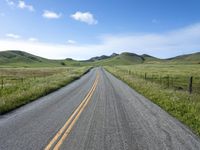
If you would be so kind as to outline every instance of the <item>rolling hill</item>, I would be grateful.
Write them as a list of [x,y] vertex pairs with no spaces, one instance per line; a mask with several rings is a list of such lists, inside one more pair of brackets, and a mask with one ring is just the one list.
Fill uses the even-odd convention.
[[189,63],[196,64],[200,64],[200,52],[186,55],[182,55],[175,57],[167,59],[160,59],[146,54],[140,55],[139,55],[132,53],[125,52],[120,54],[113,53],[112,55],[108,56],[105,55],[93,57],[91,59],[83,61],[79,61],[68,58],[64,60],[53,60],[44,58],[30,54],[26,52],[14,50],[9,50],[11,51],[1,51],[0,54],[0,67],[51,67],[72,66],[83,66],[87,65],[94,66],[115,65],[129,65],[140,64],[145,63],[143,64],[150,63],[184,63],[188,64]]
[[[101,57],[103,56],[98,57],[98,58],[98,59],[94,61],[92,62],[90,62],[94,65],[131,65],[145,63],[151,63],[160,62],[161,60],[152,56],[148,55],[140,55],[142,56],[133,53],[123,52],[125,53],[117,54],[113,54],[110,56],[105,56]],[[90,61],[89,59],[87,62]],[[103,59],[99,59],[100,58],[101,58]]]
[[110,58],[105,59],[97,60],[93,62],[93,64],[98,65],[127,65],[138,64],[143,63],[143,58],[140,56],[136,54],[130,53],[124,53],[117,55],[109,57]]
[[70,65],[74,63],[75,61],[70,59],[62,60],[53,60],[44,58],[30,54],[26,52],[15,50],[12,50],[8,51],[1,51],[0,54],[0,66],[9,67],[47,67],[54,66],[56,67],[61,66],[65,66],[66,64],[70,64]]
[[191,63],[198,64],[196,63],[200,64],[200,52],[195,53],[191,54],[177,56],[172,58],[166,59],[170,62],[175,63]]
[[[125,52],[114,56],[103,56],[97,57],[95,58],[99,58],[92,62],[92,64],[97,65],[127,65],[140,64],[144,63],[145,64],[154,64],[163,63],[180,64],[200,64],[200,52],[196,53],[195,53],[184,55],[177,56],[172,58],[164,59],[160,59],[146,54],[140,55],[139,55],[132,53]],[[100,59],[101,58],[103,59]]]

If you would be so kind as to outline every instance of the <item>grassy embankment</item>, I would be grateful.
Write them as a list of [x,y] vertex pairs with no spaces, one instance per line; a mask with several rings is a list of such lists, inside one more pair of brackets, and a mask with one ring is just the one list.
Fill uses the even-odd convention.
[[68,68],[25,68],[27,69],[21,68],[0,68],[0,114],[1,114],[5,113],[30,102],[55,90],[66,85],[67,84],[77,79],[86,72],[89,68],[90,67],[72,67]]
[[[126,82],[130,86],[143,95],[155,103],[192,129],[196,134],[200,136],[200,94],[198,91],[194,91],[193,94],[189,94],[189,92],[185,90],[184,86],[188,86],[188,79],[191,75],[195,77],[194,82],[200,86],[200,65],[181,65],[149,64],[143,65],[122,66],[114,67],[105,67],[106,69],[120,79]],[[173,83],[173,85],[177,85],[184,88],[178,89],[174,88],[174,86],[170,87],[166,87],[166,84],[160,84],[163,82],[159,82],[148,80],[148,76],[160,77],[163,76],[172,76],[176,83],[177,84]],[[144,76],[146,72],[147,78],[145,81]]]

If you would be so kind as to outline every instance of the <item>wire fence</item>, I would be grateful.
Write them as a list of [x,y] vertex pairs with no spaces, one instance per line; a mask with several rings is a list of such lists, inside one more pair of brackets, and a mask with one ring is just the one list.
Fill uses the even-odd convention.
[[4,89],[4,88],[16,85],[24,83],[25,78],[20,78],[6,77],[0,77],[0,89]]
[[195,93],[200,94],[200,75],[199,77],[195,76],[190,76],[172,75],[168,74],[168,75],[157,74],[153,74],[145,72],[140,72],[129,70],[124,70],[120,68],[120,70],[124,72],[124,74],[127,74],[141,78],[142,78],[147,81],[159,84],[163,86],[165,88],[170,88],[179,91],[188,91],[190,94]]

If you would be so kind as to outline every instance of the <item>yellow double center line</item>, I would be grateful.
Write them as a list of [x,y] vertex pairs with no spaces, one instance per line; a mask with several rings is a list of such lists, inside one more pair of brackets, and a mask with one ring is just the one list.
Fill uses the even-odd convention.
[[66,122],[63,127],[59,130],[53,138],[45,148],[44,150],[48,150],[52,149],[55,150],[59,150],[60,148],[60,147],[64,141],[68,136],[74,125],[85,108],[89,102],[97,86],[99,78],[99,74],[97,74],[95,81],[92,87],[86,96],[70,117]]

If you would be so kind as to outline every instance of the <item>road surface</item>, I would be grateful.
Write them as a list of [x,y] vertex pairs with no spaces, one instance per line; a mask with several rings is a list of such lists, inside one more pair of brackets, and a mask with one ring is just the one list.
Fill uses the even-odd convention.
[[128,86],[101,68],[95,68],[78,80],[59,90],[22,107],[8,114],[0,116],[0,150],[39,150],[43,149],[88,150],[174,150],[200,150],[200,139],[196,136],[185,126],[169,115],[159,107],[133,90]]

